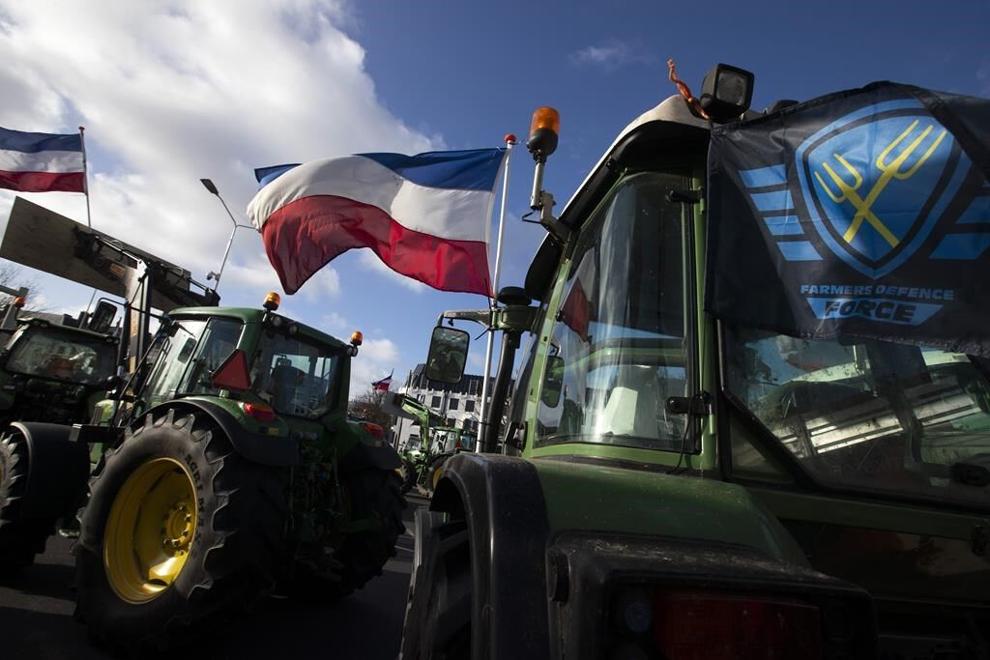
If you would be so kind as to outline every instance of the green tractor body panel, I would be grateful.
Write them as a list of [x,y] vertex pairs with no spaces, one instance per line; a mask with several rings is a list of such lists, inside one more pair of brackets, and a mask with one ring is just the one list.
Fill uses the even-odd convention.
[[738,544],[758,549],[769,557],[806,566],[806,558],[778,520],[745,487],[708,479],[697,479],[610,466],[605,462],[584,463],[558,460],[533,460],[547,506],[547,516],[551,535],[567,531],[620,532]]

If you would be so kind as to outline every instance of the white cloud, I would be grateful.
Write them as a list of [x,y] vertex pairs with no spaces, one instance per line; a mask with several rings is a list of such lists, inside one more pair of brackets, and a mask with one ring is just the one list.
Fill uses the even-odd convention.
[[485,364],[484,353],[482,352],[475,351],[469,353],[468,360],[468,366],[471,367],[479,373],[483,371]]
[[350,392],[351,398],[368,390],[371,383],[387,376],[399,363],[401,358],[398,348],[394,342],[386,338],[379,338],[375,339],[366,339],[360,348],[359,353],[351,362],[351,385]]
[[335,297],[341,292],[341,286],[339,273],[331,266],[325,266],[307,281],[299,291],[308,301],[313,302],[329,297]]
[[369,249],[363,249],[359,251],[359,264],[368,270],[376,272],[382,275],[396,284],[418,294],[431,290],[429,286],[419,281],[400,274],[388,267],[374,252]]
[[570,58],[573,63],[579,65],[592,65],[608,70],[613,70],[623,65],[637,63],[653,63],[654,58],[637,48],[627,43],[618,41],[608,41],[601,44],[589,46],[572,53]]
[[343,316],[336,312],[331,312],[321,317],[319,327],[325,331],[333,333],[341,333],[350,328],[350,322]]
[[[217,203],[197,179],[212,177],[237,217],[254,193],[253,167],[363,151],[419,152],[435,147],[435,141],[407,127],[382,106],[364,66],[364,49],[340,28],[354,23],[341,0],[229,0],[206,3],[193,0],[105,0],[97,5],[67,1],[33,2],[0,1],[0,99],[0,125],[21,130],[74,132],[80,123],[86,126],[94,226],[190,269],[198,279],[217,267],[231,226]],[[249,245],[239,238],[224,277],[227,285],[267,286],[273,279],[262,275],[269,267],[258,242]],[[82,196],[51,193],[35,200],[84,222],[85,206]],[[311,299],[336,295],[341,285],[335,270],[326,269],[300,293]],[[0,212],[5,216],[12,194],[0,193]],[[263,259],[245,259],[239,248]]]

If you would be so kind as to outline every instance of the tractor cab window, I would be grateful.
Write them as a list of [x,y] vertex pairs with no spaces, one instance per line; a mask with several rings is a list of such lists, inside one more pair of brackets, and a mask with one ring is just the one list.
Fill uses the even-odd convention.
[[310,418],[316,418],[328,412],[336,397],[342,356],[337,348],[278,333],[266,334],[262,342],[261,350],[252,370],[252,385],[256,393],[280,414]]
[[192,358],[197,344],[207,325],[206,320],[182,319],[173,321],[170,332],[162,337],[156,361],[148,378],[144,390],[144,401],[149,408],[174,398],[178,391],[183,376]]
[[669,396],[684,396],[687,390],[687,345],[685,335],[685,205],[667,200],[670,190],[690,188],[690,178],[671,174],[650,172],[631,175],[620,181],[591,218],[583,226],[571,259],[567,282],[558,311],[542,379],[536,441],[537,446],[569,442],[596,443],[680,451],[685,428],[683,418],[668,415],[664,403]]
[[960,504],[990,506],[990,367],[986,360],[930,348],[875,341],[813,341],[748,329],[726,328],[726,384],[734,399],[755,415],[776,441],[815,479],[829,486],[916,498],[953,500]]
[[145,399],[148,406],[152,407],[181,395],[198,394],[217,394],[218,390],[211,385],[212,374],[238,344],[243,325],[239,320],[214,316],[210,320],[176,319],[169,335],[162,340],[157,360],[147,383]]
[[218,390],[212,384],[213,374],[238,345],[243,325],[240,321],[226,318],[212,318],[198,345],[190,367],[189,374],[185,381],[184,393],[195,394],[217,394]]
[[12,348],[5,367],[9,371],[30,376],[86,385],[101,385],[114,371],[116,356],[116,347],[102,338],[55,327],[40,327],[29,325],[22,328],[12,342]]

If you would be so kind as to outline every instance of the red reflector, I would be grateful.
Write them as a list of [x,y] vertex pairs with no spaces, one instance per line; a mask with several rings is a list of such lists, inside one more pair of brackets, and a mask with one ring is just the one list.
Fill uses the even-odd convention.
[[212,382],[214,388],[241,391],[250,389],[250,379],[246,355],[242,349],[235,349],[221,364],[213,373]]
[[262,403],[255,403],[247,402],[242,404],[242,407],[245,413],[257,420],[261,422],[270,422],[275,420],[276,416],[275,412],[269,405]]
[[653,634],[658,648],[667,660],[782,660],[786,659],[821,660],[822,642],[820,615],[817,607],[799,601],[782,598],[696,592],[678,592],[658,591],[654,600]]
[[369,422],[362,422],[361,425],[364,430],[370,435],[375,438],[380,440],[384,438],[384,431],[383,427],[377,424]]

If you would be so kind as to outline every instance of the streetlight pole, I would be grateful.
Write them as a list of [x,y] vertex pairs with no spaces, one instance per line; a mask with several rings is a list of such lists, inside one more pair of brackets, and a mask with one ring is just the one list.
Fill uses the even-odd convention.
[[250,225],[239,224],[220,194],[218,189],[211,179],[205,178],[200,180],[203,185],[208,191],[219,199],[233,225],[224,253],[219,271],[208,273],[207,280],[214,279],[215,282],[214,291],[218,289],[220,281],[237,229],[242,228],[254,228]]

